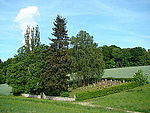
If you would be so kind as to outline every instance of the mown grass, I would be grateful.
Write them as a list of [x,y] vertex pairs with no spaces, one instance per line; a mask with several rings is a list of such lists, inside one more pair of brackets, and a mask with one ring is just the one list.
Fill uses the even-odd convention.
[[141,112],[150,113],[150,86],[149,84],[144,86],[143,86],[128,90],[129,91],[126,91],[119,93],[114,94],[106,96],[93,99],[89,100],[86,101],[91,101],[95,104],[105,107],[110,107],[119,109],[135,111]]
[[121,111],[115,110],[110,110],[103,108],[97,107],[81,106],[83,105],[74,104],[71,102],[64,102],[58,101],[46,100],[36,99],[20,97],[8,96],[0,96],[0,113],[121,113]]
[[139,66],[135,67],[130,67],[120,68],[106,69],[104,73],[104,77],[103,75],[104,78],[107,77],[122,78],[132,78],[135,72],[137,72],[139,69],[143,70],[144,74],[148,75],[148,80],[150,83],[150,66]]
[[12,88],[6,84],[0,84],[0,95],[10,95],[12,90]]

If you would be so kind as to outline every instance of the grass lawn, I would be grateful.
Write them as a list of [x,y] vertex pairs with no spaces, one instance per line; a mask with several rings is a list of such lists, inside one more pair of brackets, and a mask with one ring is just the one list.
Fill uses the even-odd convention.
[[95,104],[105,107],[110,107],[119,109],[135,111],[141,112],[150,113],[150,84],[147,85],[139,87],[126,91],[119,93],[114,94],[106,96],[93,99],[87,101],[90,101]]
[[150,81],[150,66],[138,66],[136,67],[130,67],[120,68],[106,69],[104,73],[104,76],[102,77],[107,77],[122,78],[132,78],[135,72],[136,72],[140,69],[143,70],[144,74],[147,74],[149,78],[148,79],[149,83]]
[[98,107],[94,107],[84,106],[76,104],[74,104],[71,102],[63,102],[59,101],[45,100],[29,98],[20,97],[10,96],[0,96],[0,113],[124,113],[119,110],[109,110],[104,108]]
[[0,95],[10,95],[12,90],[12,88],[6,84],[0,84]]

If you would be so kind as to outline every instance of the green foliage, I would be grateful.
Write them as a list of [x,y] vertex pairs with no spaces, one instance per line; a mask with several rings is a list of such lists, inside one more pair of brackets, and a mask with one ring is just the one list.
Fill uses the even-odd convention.
[[124,67],[131,66],[138,66],[149,65],[150,59],[150,53],[143,48],[140,47],[130,48],[121,49],[121,48],[114,45],[108,46],[104,45],[106,46],[100,47],[102,48],[103,56],[104,54],[105,68],[109,69],[108,68]]
[[135,75],[133,77],[135,82],[136,82],[141,85],[143,85],[147,83],[148,83],[148,76],[144,75],[142,70],[138,70],[137,74],[136,72]]
[[49,39],[54,43],[51,43],[51,47],[57,49],[65,49],[67,47],[68,49],[69,41],[68,43],[69,39],[68,34],[67,35],[68,30],[66,30],[66,26],[67,22],[66,19],[59,15],[57,15],[56,20],[55,18],[53,25],[54,23],[54,28],[52,28],[53,31],[52,35],[56,37],[56,39]]
[[0,72],[0,84],[4,84],[5,82],[5,76],[1,73],[1,69]]
[[48,50],[48,46],[42,45],[38,47],[37,47],[32,51],[27,54],[24,55],[20,54],[14,58],[13,57],[12,62],[7,69],[7,73],[6,80],[8,84],[12,86],[12,92],[17,95],[21,93],[25,93],[38,94],[42,91],[43,87],[42,85],[41,76],[44,70],[43,69],[43,68],[45,64],[44,57],[45,59],[47,48]]
[[4,84],[6,81],[5,73],[4,68],[2,63],[0,63],[0,84]]
[[23,93],[25,89],[25,85],[27,81],[28,75],[26,74],[29,74],[25,72],[27,72],[27,68],[24,64],[24,62],[18,62],[14,64],[12,64],[10,65],[7,71],[7,83],[12,86],[13,90],[12,88],[14,94]]
[[67,34],[66,26],[66,22],[65,18],[62,18],[62,17],[58,15],[55,20],[54,25],[55,26],[53,29],[54,32],[51,34],[53,35],[57,38],[53,39],[50,39],[52,42],[50,47],[48,51],[47,52],[48,54],[45,59],[46,63],[45,68],[45,70],[42,76],[42,78],[44,89],[45,94],[50,95],[60,95],[62,91],[67,91],[68,89],[68,83],[69,77],[66,75],[70,73],[70,66],[71,62],[68,53],[68,46],[69,44]]
[[126,83],[119,85],[108,88],[105,88],[101,90],[90,91],[79,93],[77,93],[76,98],[77,96],[77,100],[84,100],[93,98],[100,97],[116,93],[126,90],[134,88],[140,85],[135,82],[128,82],[130,83]]
[[141,66],[143,65],[146,65],[147,63],[145,61],[145,56],[146,50],[144,48],[140,47],[134,47],[136,48],[132,48],[130,51],[132,56],[131,59],[131,60],[133,63],[131,64]]
[[74,79],[75,81],[79,81],[83,80],[83,84],[86,85],[89,83],[89,79],[92,78],[100,78],[103,74],[104,65],[102,53],[100,48],[98,48],[96,43],[93,41],[93,37],[89,35],[90,34],[85,31],[80,31],[77,35],[76,37],[72,37],[71,40],[71,44],[72,48],[70,50],[70,54],[72,58],[73,62],[72,65],[73,63],[72,69],[73,71],[71,75],[71,79]]
[[63,97],[69,97],[69,92],[63,92],[63,94],[62,92],[60,96]]
[[12,59],[8,59],[7,61],[3,62],[0,63],[0,84],[2,84],[6,83],[6,75],[7,69],[9,65],[10,63],[11,65]]
[[59,94],[63,91],[67,91],[68,87],[68,81],[69,77],[66,75],[69,74],[70,70],[70,63],[67,53],[67,51],[63,51],[59,50],[55,51],[51,51],[54,49],[50,49],[49,52],[53,52],[49,54],[48,55],[46,60],[47,62],[45,66],[44,73],[42,74],[42,78],[44,89],[45,94],[50,95],[61,95]]
[[53,35],[59,39],[66,38],[68,37],[67,31],[68,32],[66,29],[66,25],[67,23],[65,18],[61,18],[63,17],[59,15],[57,15],[56,19],[54,21],[54,28],[52,28],[54,32],[51,34]]
[[145,62],[148,64],[146,65],[150,65],[150,48],[145,54]]

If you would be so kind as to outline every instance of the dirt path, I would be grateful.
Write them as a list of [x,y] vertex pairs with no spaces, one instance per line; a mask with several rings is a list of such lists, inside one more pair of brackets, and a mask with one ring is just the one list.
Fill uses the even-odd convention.
[[79,104],[85,106],[95,107],[99,107],[99,105],[95,105],[90,102],[75,102],[75,104]]
[[77,104],[85,106],[94,107],[99,107],[104,108],[110,110],[114,110],[121,111],[129,113],[142,113],[144,112],[139,112],[126,110],[120,109],[109,107],[105,107],[98,105],[96,105],[91,102],[74,102],[74,104]]

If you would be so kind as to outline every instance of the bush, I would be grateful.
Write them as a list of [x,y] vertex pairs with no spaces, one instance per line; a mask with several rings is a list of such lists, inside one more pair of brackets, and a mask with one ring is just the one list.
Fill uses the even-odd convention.
[[2,84],[6,83],[6,81],[5,76],[0,74],[0,84]]
[[148,83],[148,76],[146,75],[144,75],[142,70],[138,70],[138,72],[134,74],[136,75],[132,76],[134,77],[133,81],[137,82],[138,84],[143,85],[147,83]]
[[77,96],[77,100],[84,100],[93,98],[100,97],[116,93],[126,90],[134,88],[140,85],[136,82],[128,82],[130,83],[126,83],[119,85],[108,88],[102,89],[102,90],[88,91],[80,93],[77,93],[76,98]]
[[64,97],[69,97],[69,92],[64,92],[59,96]]

